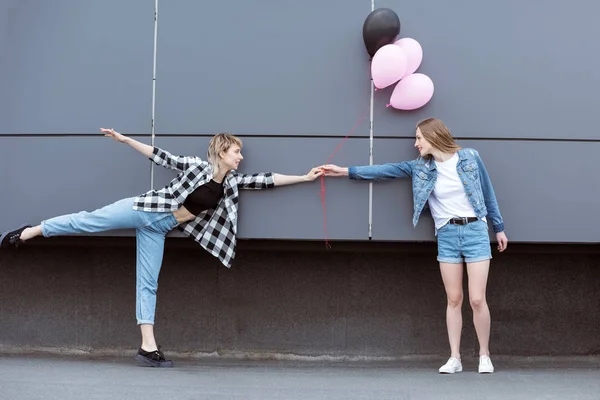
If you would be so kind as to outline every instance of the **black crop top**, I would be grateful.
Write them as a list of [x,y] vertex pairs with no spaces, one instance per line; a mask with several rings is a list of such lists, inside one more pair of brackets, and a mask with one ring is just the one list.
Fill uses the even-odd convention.
[[194,215],[197,215],[206,210],[215,208],[224,193],[223,184],[210,179],[209,182],[196,188],[193,192],[188,195],[184,201],[183,206]]

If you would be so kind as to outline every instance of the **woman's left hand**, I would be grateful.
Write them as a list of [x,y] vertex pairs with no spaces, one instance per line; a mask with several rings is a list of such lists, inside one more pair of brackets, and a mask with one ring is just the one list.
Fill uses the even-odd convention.
[[502,251],[506,250],[508,244],[508,240],[506,235],[504,231],[502,232],[500,232],[496,233],[496,237],[498,244],[498,249],[500,252],[504,252]]
[[321,167],[314,167],[316,168],[312,168],[309,173],[304,176],[306,181],[313,181],[317,178],[323,175],[324,172],[323,171]]
[[127,139],[127,137],[123,135],[111,128],[111,129],[100,128],[100,130],[106,137],[110,137],[120,143],[124,143]]

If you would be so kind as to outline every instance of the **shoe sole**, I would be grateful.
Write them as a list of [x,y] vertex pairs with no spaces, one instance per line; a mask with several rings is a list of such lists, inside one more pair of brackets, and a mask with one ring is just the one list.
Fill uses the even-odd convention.
[[462,372],[462,368],[458,369],[454,371],[439,371],[440,374],[452,374]]
[[174,366],[174,364],[172,361],[168,361],[160,362],[149,359],[139,354],[136,354],[135,359],[140,362],[145,366],[160,368],[170,368]]
[[490,374],[494,373],[494,370],[481,370],[477,372],[480,374]]

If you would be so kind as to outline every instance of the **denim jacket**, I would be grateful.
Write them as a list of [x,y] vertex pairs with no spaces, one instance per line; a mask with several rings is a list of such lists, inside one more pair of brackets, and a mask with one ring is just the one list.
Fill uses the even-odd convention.
[[[364,166],[353,166],[348,169],[349,179],[366,180],[376,180],[412,177],[412,182],[414,209],[413,218],[413,226],[415,226],[435,185],[437,177],[437,170],[435,161],[420,157],[415,160],[378,165]],[[467,148],[458,151],[459,160],[457,164],[457,172],[462,181],[466,193],[478,218],[488,216],[496,233],[504,231],[504,224],[489,175],[479,154],[476,150]]]

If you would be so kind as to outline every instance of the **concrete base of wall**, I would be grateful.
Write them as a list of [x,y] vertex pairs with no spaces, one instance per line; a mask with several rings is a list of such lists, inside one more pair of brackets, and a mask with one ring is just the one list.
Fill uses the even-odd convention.
[[[155,333],[158,341],[167,351],[214,354],[279,355],[400,358],[406,356],[447,355],[449,351],[445,323],[446,298],[432,244],[334,243],[333,249],[324,250],[322,243],[241,242],[234,267],[229,270],[188,239],[169,239],[161,272]],[[0,252],[0,344],[4,349],[55,348],[76,350],[135,349],[141,341],[135,319],[135,246],[133,238],[86,238],[41,239],[18,249]],[[521,246],[512,244],[505,254],[494,253],[488,286],[488,301],[492,316],[491,352],[498,355],[579,355],[600,354],[600,250],[598,246]],[[462,352],[465,356],[476,354],[478,349],[467,293],[465,276]]]

